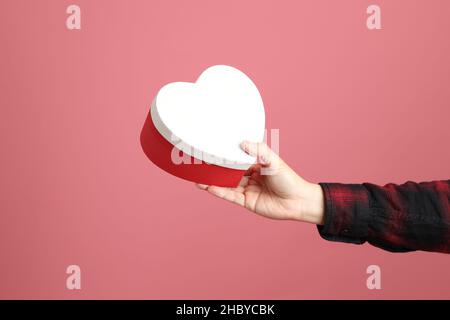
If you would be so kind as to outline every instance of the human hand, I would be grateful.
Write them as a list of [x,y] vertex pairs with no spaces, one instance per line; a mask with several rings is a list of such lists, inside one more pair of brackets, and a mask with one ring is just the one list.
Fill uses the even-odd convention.
[[275,219],[282,219],[297,220],[317,224],[324,224],[324,198],[322,188],[317,184],[311,183],[305,180],[298,175],[275,153],[264,143],[254,143],[245,141],[241,144],[241,148],[248,154],[257,158],[256,164],[253,165],[242,179],[238,187],[234,188],[229,188],[214,186],[210,186],[198,184],[199,188],[205,190],[211,194],[244,207],[264,217]]

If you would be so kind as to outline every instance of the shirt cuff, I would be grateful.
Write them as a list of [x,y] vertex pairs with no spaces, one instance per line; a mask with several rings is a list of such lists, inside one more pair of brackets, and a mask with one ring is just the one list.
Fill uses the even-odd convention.
[[324,225],[318,226],[318,230],[321,237],[330,241],[336,241],[349,243],[362,244],[367,240],[370,215],[369,204],[369,197],[367,189],[361,184],[320,183],[324,193],[325,203],[325,208]]

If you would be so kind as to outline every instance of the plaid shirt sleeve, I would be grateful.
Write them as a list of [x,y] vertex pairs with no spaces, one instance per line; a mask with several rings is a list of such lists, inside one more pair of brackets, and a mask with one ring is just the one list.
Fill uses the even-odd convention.
[[356,184],[321,183],[325,198],[325,222],[323,226],[318,226],[319,234],[326,240],[360,244],[367,242],[382,249],[393,252],[403,252],[419,250],[450,253],[450,180],[418,183],[410,182],[401,185],[391,184],[380,186],[368,183]]

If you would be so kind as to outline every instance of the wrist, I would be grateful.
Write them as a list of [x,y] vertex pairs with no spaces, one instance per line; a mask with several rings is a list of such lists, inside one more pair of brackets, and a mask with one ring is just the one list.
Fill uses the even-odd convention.
[[300,203],[300,215],[298,220],[319,225],[323,225],[324,223],[325,206],[324,201],[324,196],[322,188],[319,184],[311,183],[308,182],[306,186],[303,188],[304,192],[301,198]]

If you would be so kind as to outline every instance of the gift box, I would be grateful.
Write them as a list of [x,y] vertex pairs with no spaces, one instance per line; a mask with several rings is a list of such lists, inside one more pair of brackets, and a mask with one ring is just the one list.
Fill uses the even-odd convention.
[[175,176],[197,183],[228,187],[236,187],[248,168],[257,160],[243,151],[239,146],[242,141],[262,142],[264,138],[265,124],[265,115],[263,102],[257,87],[249,77],[234,67],[217,65],[207,68],[194,83],[184,82],[173,82],[162,87],[154,98],[142,129],[140,139],[144,153],[158,167]]

